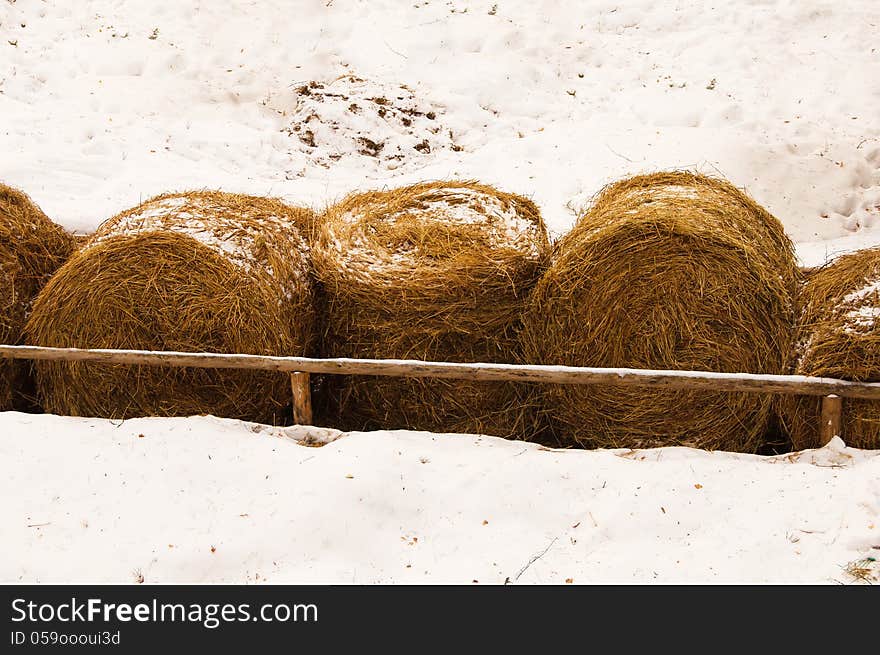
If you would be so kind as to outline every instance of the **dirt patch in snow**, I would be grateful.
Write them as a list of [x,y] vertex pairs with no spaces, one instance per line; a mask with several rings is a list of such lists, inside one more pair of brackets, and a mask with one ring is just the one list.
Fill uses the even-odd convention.
[[312,163],[327,168],[345,157],[356,157],[373,162],[378,168],[393,170],[405,165],[420,167],[430,163],[434,154],[443,151],[463,151],[463,146],[456,142],[456,130],[448,123],[445,106],[417,97],[412,89],[405,85],[385,84],[351,75],[346,75],[331,81],[308,81],[295,86],[296,103],[288,125],[283,131],[292,136],[297,150],[306,155]]

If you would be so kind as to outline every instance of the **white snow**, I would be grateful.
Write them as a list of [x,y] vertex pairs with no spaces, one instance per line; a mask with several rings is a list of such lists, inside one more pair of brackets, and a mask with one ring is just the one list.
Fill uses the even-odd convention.
[[[355,189],[384,188],[430,179],[476,179],[534,199],[555,235],[563,234],[602,185],[628,175],[674,167],[725,175],[783,221],[804,265],[818,265],[839,253],[880,243],[880,43],[880,5],[874,0],[747,0],[712,4],[701,0],[546,0],[419,0],[203,1],[202,0],[0,2],[0,180],[24,189],[52,218],[75,231],[90,232],[108,217],[167,191],[206,188],[278,197],[320,209]],[[837,440],[822,450],[772,458],[672,449],[632,452],[547,451],[532,445],[486,437],[399,432],[340,435],[331,431],[276,430],[210,418],[110,421],[1,413],[0,418],[0,581],[131,582],[141,573],[147,582],[565,582],[858,582],[845,569],[877,555],[880,465],[876,452],[847,449]],[[384,97],[397,103],[388,120],[371,104],[361,114],[297,91],[311,81],[359,98]],[[385,143],[377,153],[404,154],[399,160],[350,151],[360,137]],[[313,130],[314,148],[298,137],[306,125]],[[424,114],[405,126],[402,108]],[[326,446],[305,448],[298,437]]]
[[[629,174],[679,167],[726,175],[782,220],[806,265],[816,265],[838,252],[880,242],[880,126],[875,109],[880,92],[880,5],[873,1],[789,0],[707,4],[701,0],[549,0],[537,8],[526,0],[434,0],[425,2],[308,0],[293,7],[284,0],[232,0],[222,3],[181,0],[127,3],[112,0],[0,2],[0,179],[24,189],[54,218],[70,228],[89,232],[104,219],[159,192],[203,187],[274,196],[320,208],[356,188],[378,188],[434,178],[476,178],[535,199],[555,233],[566,232],[580,207],[604,184]],[[326,168],[308,157],[288,131],[296,118],[296,89],[309,81],[331,82],[351,74],[386,92],[406,85],[419,107],[439,106],[463,149],[439,148],[391,171],[363,156],[346,156]],[[367,126],[342,121],[332,138],[344,140],[355,131],[381,125],[371,118]]]
[[880,452],[845,448],[838,438],[825,448],[788,456],[762,457],[686,449],[563,451],[490,437],[404,432],[380,432],[320,435],[312,442],[334,440],[320,448],[300,445],[308,430],[272,428],[210,417],[112,421],[10,413],[0,414],[0,544],[0,582],[133,582],[141,574],[146,583],[200,582],[337,583],[575,583],[857,583],[846,571],[849,564],[877,556],[880,543]]

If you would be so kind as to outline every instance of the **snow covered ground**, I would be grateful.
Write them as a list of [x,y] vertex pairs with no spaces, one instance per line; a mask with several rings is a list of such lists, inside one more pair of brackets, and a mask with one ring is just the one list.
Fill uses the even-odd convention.
[[[673,166],[726,175],[779,217],[799,246],[804,264],[817,264],[836,251],[880,242],[880,39],[880,5],[873,0],[742,0],[713,3],[702,0],[547,0],[538,4],[524,0],[297,0],[156,0],[147,3],[112,0],[2,0],[0,8],[0,179],[25,189],[57,222],[87,232],[112,214],[157,193],[199,186],[275,196],[320,207],[353,189],[407,183],[427,178],[473,177],[534,198],[554,231],[562,233],[574,222],[575,211],[605,183],[625,175]],[[343,92],[333,107],[299,91],[312,81]],[[377,154],[368,143],[334,161],[342,146],[360,138],[388,143]],[[401,145],[408,149],[406,163],[389,169],[387,155]],[[367,98],[384,98],[394,105],[383,117]],[[417,110],[410,126],[397,125],[401,110]],[[366,81],[355,85],[342,78],[351,74]],[[427,137],[430,152],[414,149]]]
[[848,449],[837,439],[824,449],[771,458],[675,448],[632,451],[548,450],[536,445],[487,437],[407,432],[349,433],[322,447],[300,445],[307,430],[272,428],[211,417],[112,421],[10,413],[0,414],[0,545],[0,582],[83,582],[378,583],[825,583],[862,584],[879,580],[880,534],[880,452]]
[[[477,0],[228,0],[222,3],[193,0],[0,0],[0,179],[28,192],[52,218],[73,230],[90,232],[104,219],[157,193],[201,187],[268,195],[319,208],[351,191],[437,178],[474,178],[535,199],[554,233],[562,234],[601,185],[626,175],[672,167],[724,174],[781,219],[806,265],[820,264],[834,253],[880,243],[880,5],[873,0],[742,0],[713,3],[702,0]],[[293,582],[845,582],[876,580],[880,491],[879,453],[845,449],[837,442],[819,451],[772,458],[670,449],[637,452],[557,451],[485,437],[398,432],[354,433],[316,449],[272,430],[211,418],[106,421],[0,413],[0,581]]]

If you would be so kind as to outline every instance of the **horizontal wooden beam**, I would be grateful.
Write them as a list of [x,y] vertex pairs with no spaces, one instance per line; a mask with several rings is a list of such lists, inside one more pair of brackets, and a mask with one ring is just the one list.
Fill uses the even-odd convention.
[[263,370],[289,373],[300,372],[328,374],[365,375],[401,377],[458,379],[477,381],[502,381],[561,384],[599,384],[650,388],[808,395],[836,394],[842,397],[869,399],[880,399],[880,383],[868,383],[807,376],[641,369],[509,364],[432,362],[415,360],[289,357],[240,354],[196,353],[101,349],[54,348],[48,347],[0,345],[0,358],[159,366]]

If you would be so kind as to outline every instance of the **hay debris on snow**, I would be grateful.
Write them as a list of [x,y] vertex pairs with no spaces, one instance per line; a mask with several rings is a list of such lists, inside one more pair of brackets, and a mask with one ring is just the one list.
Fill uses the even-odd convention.
[[[51,221],[33,201],[21,191],[0,183],[0,344],[20,344],[22,339],[22,332],[34,298],[55,271],[68,258],[74,247],[74,238],[62,228]],[[0,366],[0,411],[30,408],[34,401],[29,363],[21,361],[1,361]]]
[[[743,193],[725,181],[684,172],[668,172],[634,177],[605,187],[571,232],[557,242],[550,267],[535,289],[525,318],[524,351],[529,363],[684,370],[701,369],[724,372],[785,373],[794,315],[793,298],[799,274],[790,242],[778,221]],[[606,386],[548,385],[542,397],[547,419],[557,443],[597,447],[651,447],[673,445],[752,452],[761,447],[771,415],[770,395],[673,391]]]
[[[295,139],[295,146],[308,162],[328,169],[344,158],[357,158],[362,167],[390,170],[401,168],[411,169],[426,165],[441,151],[460,151],[464,148],[458,143],[459,126],[451,122],[444,106],[418,97],[413,89],[405,85],[383,83],[351,75],[344,75],[332,80],[313,80],[295,86],[295,103],[286,132]],[[287,115],[289,107],[282,107],[277,110]]]
[[[841,256],[813,272],[804,284],[799,295],[799,315],[795,370],[797,374],[838,378],[866,382],[880,382],[880,257],[880,248],[872,248]],[[843,399],[842,439],[850,446],[875,449],[880,447],[880,402],[855,399]],[[782,400],[782,418],[796,449],[819,447],[820,397],[790,396]]]
[[[314,267],[324,289],[325,315],[324,353],[328,356],[370,357],[473,362],[514,362],[519,359],[516,338],[524,300],[539,276],[550,247],[538,208],[529,200],[473,182],[429,182],[388,191],[354,194],[327,210],[314,248]],[[402,428],[511,435],[523,433],[523,426],[512,407],[512,385],[463,381],[331,376],[327,419],[351,429]]]
[[[39,295],[27,328],[28,341],[37,345],[290,355],[307,354],[313,339],[314,318],[313,291],[305,235],[312,227],[313,216],[308,210],[289,207],[277,200],[217,192],[204,191],[158,196],[103,223]],[[252,371],[44,362],[37,365],[40,394],[48,412],[120,418],[145,415],[183,415],[208,413],[269,423],[281,423],[290,397],[289,378],[283,374]]]

